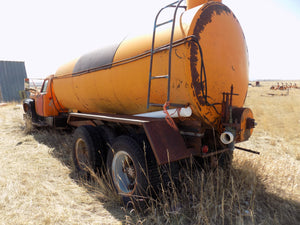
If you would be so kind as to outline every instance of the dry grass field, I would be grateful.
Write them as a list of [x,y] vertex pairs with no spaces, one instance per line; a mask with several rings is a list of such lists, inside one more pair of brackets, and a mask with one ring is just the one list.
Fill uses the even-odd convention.
[[226,177],[221,170],[206,173],[187,171],[181,179],[180,187],[161,193],[161,201],[152,201],[151,205],[143,213],[124,208],[114,193],[100,180],[87,182],[79,180],[73,173],[70,157],[72,133],[44,130],[37,130],[29,133],[25,131],[22,115],[22,106],[15,104],[0,107],[0,224],[226,224],[300,224],[300,89],[292,89],[288,91],[270,90],[270,86],[277,82],[261,82],[261,87],[249,87],[246,105],[252,109],[258,124],[250,140],[238,145],[261,152],[260,156],[237,150],[234,153],[233,167]]

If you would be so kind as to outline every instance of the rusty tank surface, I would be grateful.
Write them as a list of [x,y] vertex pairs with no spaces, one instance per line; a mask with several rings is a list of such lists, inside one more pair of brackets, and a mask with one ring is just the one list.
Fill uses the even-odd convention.
[[[221,119],[223,93],[229,93],[233,87],[234,96],[232,102],[232,107],[242,107],[247,93],[248,83],[248,53],[244,35],[238,20],[230,9],[219,1],[188,1],[188,8],[181,13],[174,29],[171,62],[169,56],[171,27],[156,33],[153,51],[151,53],[152,34],[124,40],[120,43],[86,54],[62,66],[57,70],[53,84],[53,89],[58,100],[64,108],[81,112],[89,112],[129,114],[135,114],[158,110],[156,106],[147,105],[147,98],[149,93],[149,102],[163,104],[167,101],[176,105],[189,105],[192,109],[194,118],[217,127]],[[152,76],[158,79],[153,78],[149,89],[149,66],[152,59]],[[169,73],[168,68],[170,63],[170,71],[169,97],[168,94],[168,81],[163,77]]]

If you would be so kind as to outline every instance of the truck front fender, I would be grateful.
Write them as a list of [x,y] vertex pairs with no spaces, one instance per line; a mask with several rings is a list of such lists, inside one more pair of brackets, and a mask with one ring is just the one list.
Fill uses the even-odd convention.
[[33,110],[35,111],[35,101],[32,99],[26,99],[24,100],[23,101],[23,109],[25,113],[26,113]]
[[38,115],[36,114],[35,105],[35,100],[33,99],[28,98],[23,101],[23,109],[25,113],[26,114],[30,114],[32,118],[32,121],[36,121],[38,119]]

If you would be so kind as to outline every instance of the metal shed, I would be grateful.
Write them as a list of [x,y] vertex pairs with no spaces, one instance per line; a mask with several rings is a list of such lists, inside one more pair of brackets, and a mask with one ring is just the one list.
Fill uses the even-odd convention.
[[1,101],[8,102],[13,101],[17,101],[21,100],[21,98],[19,92],[24,90],[24,79],[28,77],[27,76],[24,62],[14,61],[1,61],[0,59],[0,103]]

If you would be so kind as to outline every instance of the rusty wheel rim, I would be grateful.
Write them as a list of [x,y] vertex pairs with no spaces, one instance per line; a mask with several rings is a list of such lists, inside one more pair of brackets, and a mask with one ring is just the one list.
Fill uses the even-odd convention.
[[127,194],[131,194],[135,191],[136,185],[137,175],[135,165],[133,160],[129,154],[127,152],[123,151],[118,151],[114,156],[112,163],[112,169],[113,179],[116,186],[120,193]]
[[88,169],[87,168],[89,164],[89,157],[88,148],[85,142],[82,138],[80,138],[76,141],[75,148],[75,154],[77,162],[80,168],[84,169]]

